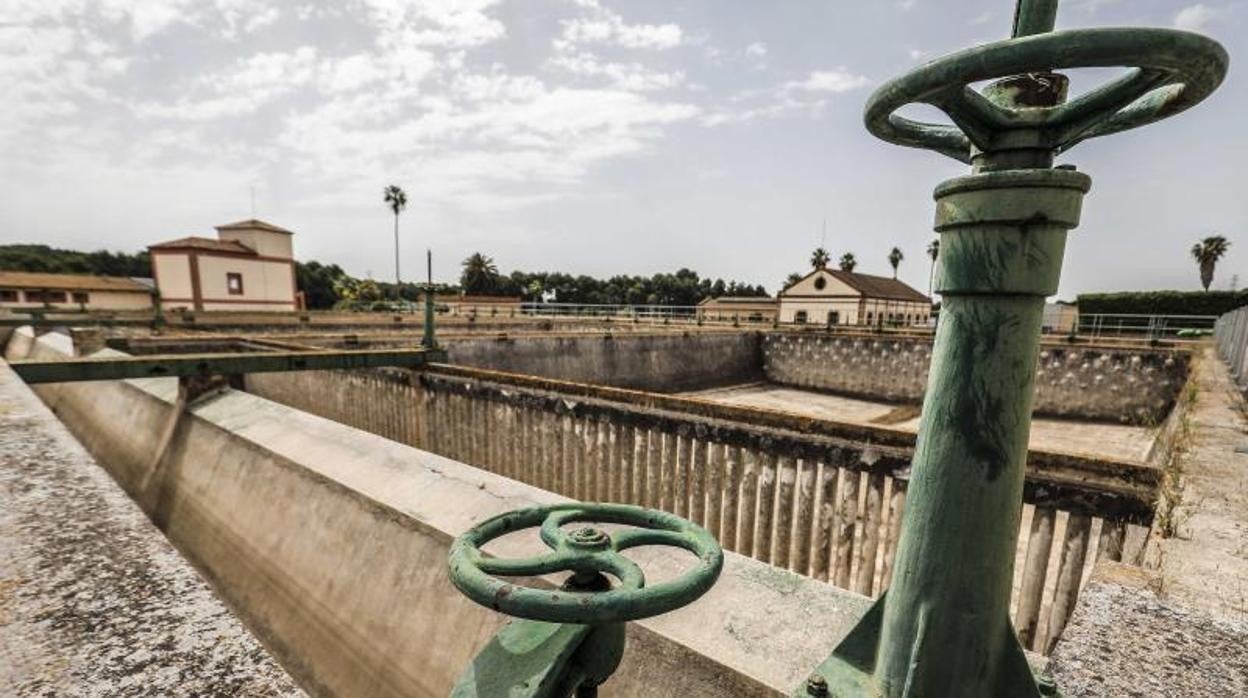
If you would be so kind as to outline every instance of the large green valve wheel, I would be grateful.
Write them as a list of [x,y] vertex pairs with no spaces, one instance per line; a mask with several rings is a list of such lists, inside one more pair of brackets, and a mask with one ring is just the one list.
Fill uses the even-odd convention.
[[[957,52],[933,61],[881,86],[869,99],[864,118],[868,130],[881,139],[900,145],[933,150],[969,163],[975,150],[988,152],[1012,148],[1047,148],[1059,153],[1086,139],[1116,133],[1172,116],[1200,102],[1218,87],[1226,73],[1229,59],[1225,49],[1214,40],[1194,33],[1167,29],[1107,28],[1056,31],[1000,41]],[[1001,107],[972,88],[973,83],[1024,74],[1047,75],[1053,70],[1098,67],[1133,67],[1128,74],[1067,103],[1047,107],[1011,108]],[[897,115],[896,110],[918,102],[942,109],[955,125],[918,122]]]
[[[576,503],[518,510],[489,519],[460,536],[452,545],[449,561],[452,582],[465,595],[480,604],[512,616],[549,622],[595,625],[625,622],[661,614],[691,603],[712,587],[723,565],[723,551],[709,532],[686,520],[667,513],[628,505]],[[648,586],[640,566],[620,553],[632,547],[658,545],[681,548],[697,555],[698,563],[678,579]],[[488,558],[480,548],[490,541],[514,531],[540,526],[540,538],[552,551],[539,556],[520,559]],[[498,577],[523,577],[549,574],[563,571],[575,573],[566,589],[555,591],[519,586]],[[568,531],[562,527],[576,523],[618,524],[635,527],[609,533],[587,525]],[[618,579],[618,587],[597,590],[590,581],[605,573]],[[585,590],[578,590],[577,579],[585,580]]]
[[[577,503],[517,510],[489,519],[459,537],[453,542],[449,559],[451,581],[463,594],[482,605],[516,618],[496,634],[459,679],[452,692],[453,698],[591,698],[621,663],[625,642],[624,622],[665,613],[691,603],[711,588],[723,567],[723,552],[713,537],[699,526],[668,513],[628,505]],[[647,586],[643,571],[622,553],[630,548],[655,545],[681,548],[694,554],[698,561],[685,574],[673,580]],[[540,536],[551,552],[529,558],[507,559],[487,557],[481,547],[505,534],[540,526]],[[518,585],[500,578],[528,577],[571,571],[560,590],[542,589]],[[613,524],[633,527],[609,532],[591,524]]]

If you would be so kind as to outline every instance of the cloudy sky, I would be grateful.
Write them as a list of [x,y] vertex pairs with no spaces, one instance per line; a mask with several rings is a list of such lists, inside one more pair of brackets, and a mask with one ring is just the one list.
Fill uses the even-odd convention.
[[[814,245],[858,255],[861,271],[887,273],[886,252],[896,244],[907,254],[901,277],[926,290],[933,186],[967,168],[936,154],[886,145],[861,127],[862,106],[873,87],[933,57],[1008,35],[1013,4],[1005,0],[851,2],[847,0],[349,0],[338,2],[243,0],[0,0],[0,242],[42,242],[63,247],[137,250],[153,242],[186,235],[211,235],[213,225],[251,216],[253,190],[257,216],[293,229],[298,257],[338,263],[354,274],[393,278],[391,218],[380,197],[386,183],[405,187],[411,204],[401,221],[405,278],[421,265],[425,246],[435,251],[435,276],[450,280],[463,256],[479,250],[495,258],[501,269],[556,270],[597,275],[654,273],[688,266],[708,275],[765,284],[772,292],[789,272],[803,270]],[[1058,27],[1149,25],[1197,29],[1222,40],[1234,58],[1223,89],[1198,108],[1159,125],[1084,144],[1063,159],[1095,177],[1081,227],[1071,238],[1061,294],[1134,288],[1197,288],[1199,278],[1187,250],[1197,238],[1218,231],[1234,243],[1214,285],[1225,288],[1237,270],[1248,287],[1248,93],[1235,60],[1248,55],[1248,4],[1241,1],[1065,0]],[[1075,78],[1077,89],[1107,78],[1104,72]]]

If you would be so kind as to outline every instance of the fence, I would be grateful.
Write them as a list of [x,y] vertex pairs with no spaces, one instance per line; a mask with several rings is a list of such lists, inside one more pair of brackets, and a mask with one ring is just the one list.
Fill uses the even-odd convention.
[[[913,436],[904,432],[842,424],[679,397],[585,385],[451,366],[439,366],[419,373],[389,370],[248,375],[247,389],[262,396],[576,499],[630,503],[666,510],[704,525],[729,550],[874,597],[889,585],[905,499]],[[1094,462],[1074,456],[1046,454],[1030,458],[1023,525],[1015,568],[1014,602],[1017,629],[1026,647],[1047,652],[1065,624],[1094,558],[1122,559],[1127,528],[1149,524],[1157,471],[1132,464]]]
[[1087,314],[1079,313],[1076,327],[1077,335],[1094,337],[1109,336],[1128,336],[1152,339],[1173,338],[1185,330],[1212,330],[1218,316],[1190,315],[1109,314]]
[[1248,376],[1245,375],[1248,370],[1248,305],[1224,314],[1217,319],[1215,330],[1215,339],[1220,355],[1227,363],[1233,378],[1242,391],[1248,386]]

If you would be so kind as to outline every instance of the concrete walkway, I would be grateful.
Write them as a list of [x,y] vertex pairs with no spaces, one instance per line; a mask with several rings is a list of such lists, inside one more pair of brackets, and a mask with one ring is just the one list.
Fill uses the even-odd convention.
[[[727,404],[788,412],[811,417],[868,425],[886,426],[917,433],[920,419],[917,406],[902,406],[765,383],[757,383],[685,393],[685,395]],[[1099,458],[1118,459],[1137,462],[1145,461],[1155,438],[1154,432],[1146,427],[1071,420],[1037,418],[1031,423],[1030,448]]]
[[4,362],[0,360],[0,696],[303,695],[301,691],[189,565]]
[[1196,396],[1188,414],[1188,446],[1182,464],[1179,501],[1174,510],[1175,535],[1151,540],[1148,555],[1151,570],[1112,564],[1098,564],[1052,657],[1052,671],[1065,695],[1132,696],[1248,696],[1248,454],[1235,450],[1248,445],[1248,428],[1243,397],[1235,390],[1225,366],[1209,349],[1192,370]]

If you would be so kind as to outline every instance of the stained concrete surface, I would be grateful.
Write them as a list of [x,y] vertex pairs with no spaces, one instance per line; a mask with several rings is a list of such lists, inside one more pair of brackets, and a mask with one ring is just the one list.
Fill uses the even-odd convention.
[[162,535],[6,365],[0,361],[0,695],[146,696],[151,695],[244,696],[304,694]]
[[[691,392],[683,394],[725,404],[768,409],[837,421],[893,427],[917,433],[919,422],[918,410],[906,406],[858,399],[765,383],[752,383],[722,388]],[[1033,449],[1144,462],[1155,438],[1155,430],[1144,427],[1068,420],[1033,419],[1030,444]]]
[[1050,672],[1065,696],[1224,697],[1248,695],[1248,620],[1205,612],[1167,597],[1158,577],[1142,569],[1114,563],[1102,563],[1081,596],[1075,611],[1050,661]]
[[1188,447],[1180,461],[1180,495],[1173,512],[1175,535],[1157,540],[1149,561],[1159,568],[1164,595],[1210,613],[1248,620],[1248,454],[1238,450],[1248,447],[1248,404],[1236,389],[1227,368],[1210,347],[1198,363],[1193,375],[1194,403],[1189,408]]

